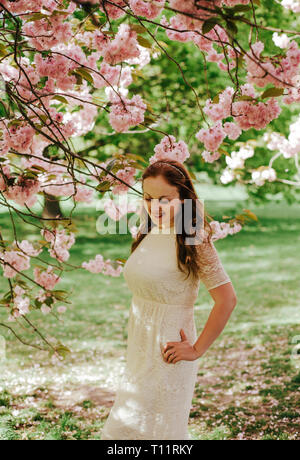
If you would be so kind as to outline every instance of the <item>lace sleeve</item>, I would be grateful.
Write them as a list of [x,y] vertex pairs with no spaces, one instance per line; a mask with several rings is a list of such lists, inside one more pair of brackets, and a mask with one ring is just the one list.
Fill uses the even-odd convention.
[[201,268],[199,277],[204,284],[208,290],[215,288],[226,283],[231,282],[231,280],[224,268],[221,261],[213,242],[204,241],[199,247],[201,263]]

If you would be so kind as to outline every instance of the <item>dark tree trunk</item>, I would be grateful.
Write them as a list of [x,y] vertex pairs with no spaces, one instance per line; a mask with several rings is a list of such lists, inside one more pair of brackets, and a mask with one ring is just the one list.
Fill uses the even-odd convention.
[[62,210],[61,212],[60,206],[60,202],[58,197],[51,195],[45,192],[44,193],[44,206],[42,214],[42,217],[47,218],[54,218],[58,215],[59,217],[63,217]]

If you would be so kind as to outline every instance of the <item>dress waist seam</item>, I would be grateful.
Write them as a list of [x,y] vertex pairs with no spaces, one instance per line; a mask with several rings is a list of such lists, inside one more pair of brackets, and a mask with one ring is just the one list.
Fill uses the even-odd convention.
[[144,297],[137,295],[133,294],[132,299],[133,303],[135,299],[139,299],[143,301],[144,302],[148,302],[154,304],[161,305],[166,307],[179,308],[193,309],[194,307],[194,303],[186,304],[171,304],[157,301],[152,299],[148,299]]

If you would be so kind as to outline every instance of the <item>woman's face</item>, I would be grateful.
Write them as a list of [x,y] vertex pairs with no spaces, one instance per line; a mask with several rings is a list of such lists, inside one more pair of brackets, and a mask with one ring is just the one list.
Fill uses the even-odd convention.
[[172,227],[174,224],[174,218],[180,208],[181,202],[178,191],[176,186],[171,185],[165,180],[163,176],[159,175],[160,176],[146,178],[143,182],[143,203],[145,208],[154,224],[161,228]]

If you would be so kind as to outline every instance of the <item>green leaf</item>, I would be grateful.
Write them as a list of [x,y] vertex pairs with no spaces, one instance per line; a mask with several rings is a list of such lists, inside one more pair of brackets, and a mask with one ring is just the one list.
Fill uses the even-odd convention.
[[71,353],[71,350],[67,347],[62,344],[59,344],[59,345],[55,347],[55,349],[58,354],[64,358],[65,358],[68,353]]
[[46,18],[50,17],[49,16],[40,12],[35,12],[37,13],[34,13],[26,19],[26,22],[30,22],[40,20]]
[[7,46],[6,46],[1,43],[0,44],[0,56],[4,58],[7,54],[8,56],[8,51]]
[[56,96],[52,97],[52,100],[57,100],[63,103],[68,104],[68,102],[66,98],[60,95],[54,95]]
[[253,220],[258,221],[258,218],[251,210],[247,209],[243,209],[244,213],[250,218]]
[[102,192],[104,192],[110,189],[111,185],[112,184],[108,181],[105,181],[101,182],[98,186],[97,184],[96,190]]
[[237,5],[233,7],[233,11],[236,12],[242,12],[252,10],[251,6],[247,5]]
[[56,297],[56,295],[63,296],[68,296],[69,292],[64,290],[54,290],[52,291],[51,291],[54,297]]
[[[53,303],[54,301],[52,297],[47,297],[44,301],[45,304],[50,307]],[[57,299],[60,300],[62,299]]]
[[8,118],[10,112],[9,107],[10,106],[6,103],[2,101],[0,101],[0,115],[1,119],[2,117],[4,118]]
[[148,123],[151,124],[156,121],[156,118],[153,117],[149,115],[150,116],[144,116],[144,123]]
[[236,99],[236,100],[241,101],[250,101],[257,100],[251,96],[247,95],[240,95],[242,96],[238,96]]
[[130,24],[130,28],[136,32],[139,33],[144,33],[148,30],[146,28],[138,24]]
[[217,23],[219,22],[219,18],[213,18],[206,20],[202,25],[202,33],[205,34],[207,33],[214,28]]
[[219,94],[216,94],[212,100],[213,103],[219,103]]
[[43,172],[46,172],[46,168],[45,170],[42,166],[37,165],[33,165],[32,164],[31,169],[35,169]]
[[137,36],[137,40],[139,44],[140,45],[146,48],[151,49],[152,47],[152,43],[147,39],[139,35]]
[[238,29],[235,23],[231,21],[227,20],[226,23],[227,27],[227,31],[228,31],[233,35],[237,34],[238,33]]
[[276,97],[282,95],[284,91],[284,88],[281,88],[273,87],[264,91],[262,95],[260,97],[263,99],[269,97]]
[[93,78],[90,74],[88,70],[84,68],[79,68],[74,71],[75,74],[78,74],[84,79],[92,84],[94,84]]
[[221,153],[222,153],[227,156],[230,157],[230,154],[225,150],[221,148],[220,148],[217,150]]

